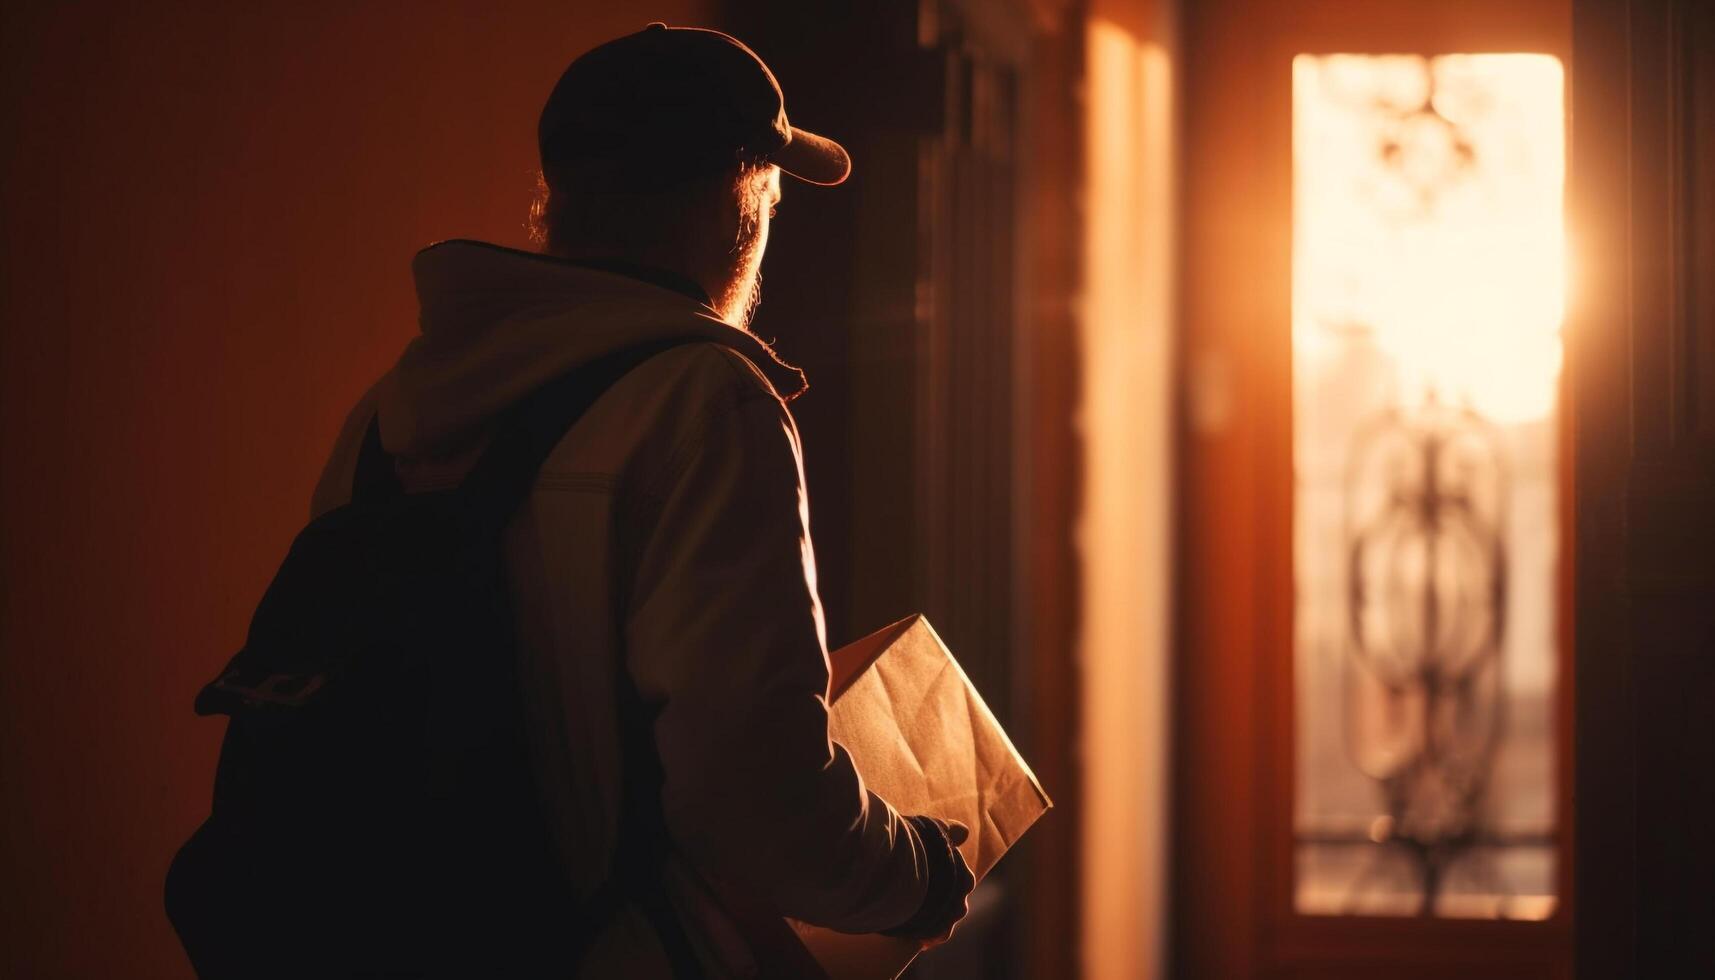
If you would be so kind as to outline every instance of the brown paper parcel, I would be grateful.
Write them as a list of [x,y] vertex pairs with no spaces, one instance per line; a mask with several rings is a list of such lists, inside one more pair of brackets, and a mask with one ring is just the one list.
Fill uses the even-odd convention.
[[[917,614],[831,653],[830,734],[848,751],[866,784],[905,815],[921,814],[962,822],[971,832],[960,850],[978,881],[1052,804],[1030,769],[927,620]],[[794,921],[792,928],[833,980],[873,980],[901,973],[919,949],[915,942],[876,935],[848,935]]]

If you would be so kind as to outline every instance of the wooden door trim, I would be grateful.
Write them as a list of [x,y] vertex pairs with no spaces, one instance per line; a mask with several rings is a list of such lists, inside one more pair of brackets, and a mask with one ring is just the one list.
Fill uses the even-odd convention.
[[[1293,912],[1294,681],[1293,662],[1290,286],[1290,64],[1296,53],[1351,51],[1434,54],[1477,51],[1536,51],[1554,55],[1570,67],[1570,30],[1555,3],[1381,5],[1347,0],[1281,6],[1251,0],[1214,0],[1186,8],[1185,243],[1181,411],[1175,623],[1178,717],[1174,771],[1174,977],[1365,976],[1416,964],[1518,975],[1563,976],[1570,966],[1571,903],[1562,900],[1550,920],[1541,923],[1304,916]],[[1242,288],[1267,294],[1263,300],[1236,299],[1221,287],[1223,269],[1244,269]],[[1199,431],[1210,401],[1230,407],[1219,430]],[[1561,867],[1568,865],[1569,807],[1561,807]],[[1563,638],[1560,690],[1565,704],[1572,686]],[[1248,172],[1234,177],[1231,158],[1248,155]],[[1249,126],[1218,116],[1237,110]],[[1563,737],[1556,752],[1565,759],[1571,747]],[[1200,389],[1226,386],[1226,396]]]

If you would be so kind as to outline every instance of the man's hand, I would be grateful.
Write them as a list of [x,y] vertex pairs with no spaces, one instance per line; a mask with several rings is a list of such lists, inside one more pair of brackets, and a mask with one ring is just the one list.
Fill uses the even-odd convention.
[[925,816],[907,817],[919,834],[928,860],[928,883],[923,904],[910,920],[884,934],[919,940],[925,949],[945,942],[950,938],[957,924],[968,912],[968,897],[974,886],[974,877],[958,848],[968,837],[968,828],[962,824]]

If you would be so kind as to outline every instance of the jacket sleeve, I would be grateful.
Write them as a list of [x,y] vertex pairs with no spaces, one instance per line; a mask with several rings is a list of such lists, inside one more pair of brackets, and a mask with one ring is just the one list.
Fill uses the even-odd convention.
[[828,665],[796,428],[784,406],[771,392],[759,391],[713,414],[681,450],[659,494],[659,516],[641,548],[626,627],[628,663],[644,699],[658,708],[654,733],[664,772],[663,802],[668,829],[677,847],[694,863],[772,903],[782,914],[851,933],[891,929],[917,912],[926,888],[926,858],[916,832],[887,802],[867,790],[844,749],[829,740],[827,711]]

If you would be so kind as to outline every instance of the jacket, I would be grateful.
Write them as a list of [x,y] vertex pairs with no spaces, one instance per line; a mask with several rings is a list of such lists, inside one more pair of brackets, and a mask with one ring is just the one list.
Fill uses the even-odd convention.
[[[646,361],[602,395],[558,443],[505,534],[531,760],[565,873],[581,894],[593,893],[607,875],[617,833],[623,766],[614,672],[624,669],[645,707],[662,773],[660,800],[671,848],[666,876],[672,903],[703,966],[713,975],[747,976],[763,971],[754,937],[731,911],[736,900],[846,932],[877,932],[907,921],[923,901],[927,876],[924,849],[911,825],[866,786],[827,728],[828,666],[798,434],[786,402],[804,389],[803,377],[757,338],[720,320],[692,295],[631,276],[477,242],[449,241],[424,249],[413,262],[422,331],[350,413],[315,492],[312,510],[318,514],[347,501],[364,430],[373,416],[407,491],[451,486],[475,461],[498,414],[546,381],[614,350],[657,339],[695,338]],[[583,963],[581,976],[668,975],[658,940],[636,909],[617,915]]]

